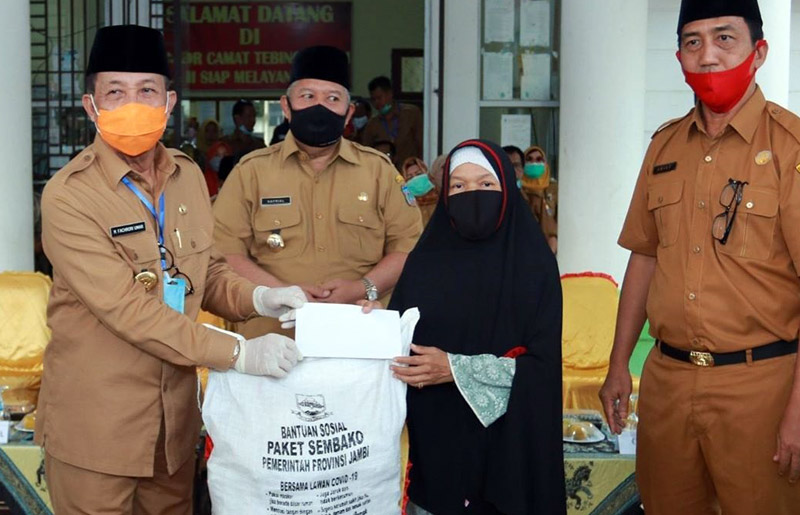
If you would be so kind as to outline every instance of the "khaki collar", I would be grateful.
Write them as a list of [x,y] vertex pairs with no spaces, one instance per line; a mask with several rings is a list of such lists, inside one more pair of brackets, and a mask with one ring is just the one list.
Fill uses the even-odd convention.
[[[332,164],[338,157],[354,165],[360,165],[361,163],[354,149],[353,143],[345,138],[341,138],[337,145],[337,153],[331,161]],[[302,161],[308,160],[308,156],[305,152],[298,148],[297,143],[290,130],[281,145],[281,161],[284,162],[292,155],[297,154],[298,158]]]
[[[747,143],[751,143],[755,132],[759,124],[762,113],[766,106],[766,100],[759,86],[756,86],[756,90],[734,116],[731,120],[728,125],[740,135]],[[700,111],[699,104],[693,111],[689,127],[695,126],[701,133],[706,134],[704,123]]]
[[[133,174],[138,177],[138,173],[131,168],[119,155],[117,152],[106,143],[98,133],[92,145],[93,150],[102,172],[106,178],[110,187],[115,188],[119,183],[123,177],[129,174]],[[156,146],[155,159],[155,168],[157,173],[170,176],[181,168],[163,145],[159,141]]]

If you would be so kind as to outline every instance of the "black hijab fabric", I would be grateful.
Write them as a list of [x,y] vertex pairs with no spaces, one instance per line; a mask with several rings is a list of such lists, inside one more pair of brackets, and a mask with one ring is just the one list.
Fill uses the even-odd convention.
[[[421,318],[414,333],[415,344],[437,347],[449,353],[470,355],[489,354],[500,356],[519,346],[527,350],[516,359],[516,369],[506,414],[484,429],[453,383],[409,389],[407,396],[411,462],[409,496],[412,502],[436,515],[475,513],[517,515],[543,514],[552,515],[566,513],[561,425],[561,329],[562,303],[559,273],[555,259],[517,188],[513,166],[504,151],[492,142],[470,139],[456,147],[445,162],[442,195],[427,228],[407,260],[392,297],[389,309],[420,308]],[[502,210],[495,232],[486,239],[470,241],[457,234],[448,215],[449,165],[454,151],[466,146],[478,147],[498,174],[503,189]]]

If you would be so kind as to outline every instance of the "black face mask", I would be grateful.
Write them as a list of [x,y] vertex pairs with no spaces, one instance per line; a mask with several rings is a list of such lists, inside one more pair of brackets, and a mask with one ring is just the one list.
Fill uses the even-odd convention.
[[296,110],[290,106],[291,114],[290,129],[295,138],[302,143],[314,147],[325,147],[335,144],[342,136],[345,124],[346,116],[337,114],[320,104],[300,110]]
[[457,232],[463,237],[470,240],[479,240],[487,238],[494,232],[501,214],[503,193],[498,191],[470,191],[448,196],[448,212]]

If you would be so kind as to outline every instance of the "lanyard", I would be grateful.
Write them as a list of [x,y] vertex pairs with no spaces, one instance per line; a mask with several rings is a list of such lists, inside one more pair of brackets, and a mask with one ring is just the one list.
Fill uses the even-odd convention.
[[392,124],[391,131],[386,119],[381,117],[381,122],[385,130],[387,135],[393,143],[399,135],[399,115],[396,115],[392,120]]
[[165,253],[163,230],[165,223],[165,197],[163,192],[159,199],[159,209],[157,213],[155,208],[151,202],[143,194],[127,177],[123,177],[122,181],[139,199],[153,216],[156,222],[158,230],[158,240],[161,259],[162,270],[166,271],[167,267]]

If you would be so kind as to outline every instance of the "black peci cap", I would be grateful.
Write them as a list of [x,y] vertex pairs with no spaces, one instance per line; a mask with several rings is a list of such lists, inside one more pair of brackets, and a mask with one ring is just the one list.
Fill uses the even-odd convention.
[[124,72],[155,73],[171,77],[169,66],[162,33],[155,29],[134,25],[107,26],[98,30],[95,36],[86,71],[86,75],[109,71]]
[[346,53],[339,49],[331,46],[316,46],[303,49],[293,57],[290,76],[290,84],[301,79],[315,79],[329,81],[339,84],[345,88],[350,90],[349,65]]
[[677,34],[680,35],[683,28],[686,24],[694,21],[725,16],[739,16],[747,20],[756,21],[759,25],[763,24],[757,0],[683,0],[681,4]]

